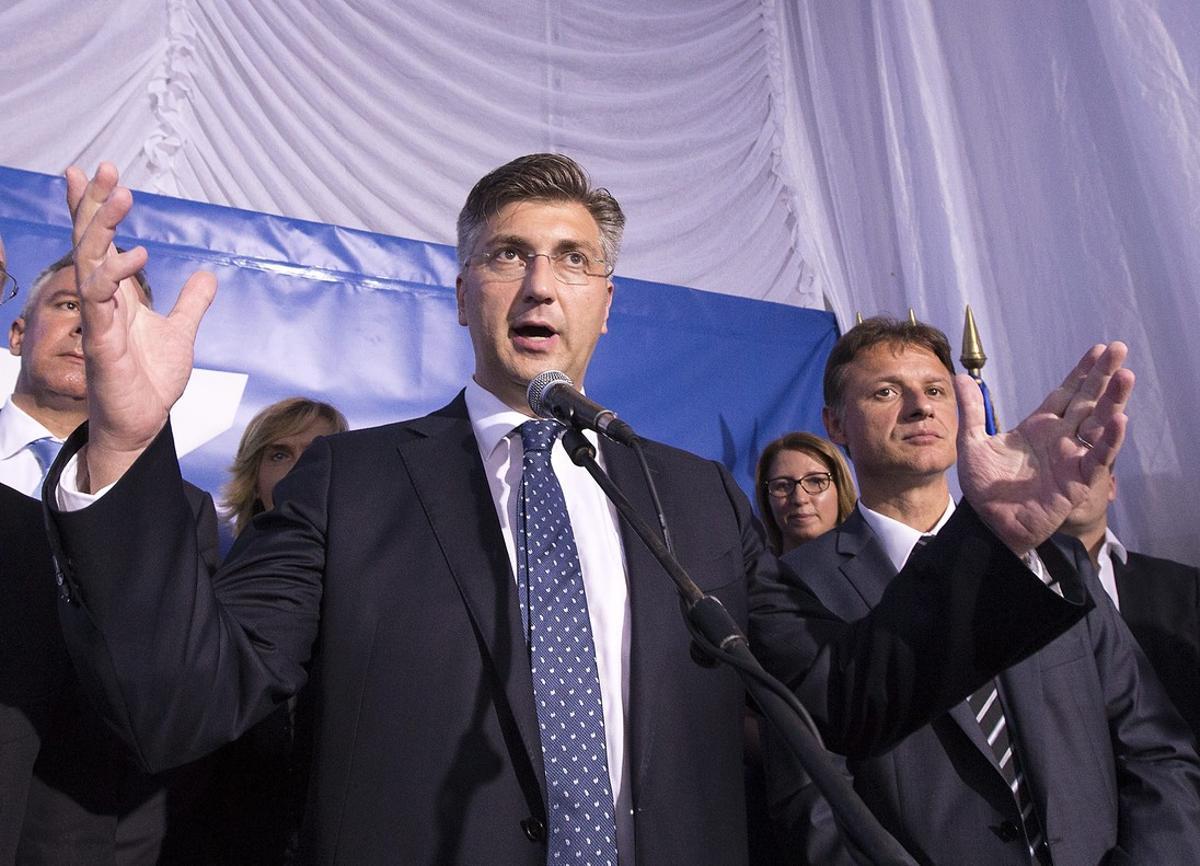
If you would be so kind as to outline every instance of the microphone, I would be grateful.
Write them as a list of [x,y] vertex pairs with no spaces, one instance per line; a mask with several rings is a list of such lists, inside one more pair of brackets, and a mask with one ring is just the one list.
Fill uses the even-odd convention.
[[595,430],[624,445],[631,446],[638,438],[629,424],[619,419],[614,412],[599,405],[585,396],[575,388],[571,379],[561,371],[549,370],[536,375],[528,384],[527,397],[530,408],[539,417],[556,419],[565,424]]

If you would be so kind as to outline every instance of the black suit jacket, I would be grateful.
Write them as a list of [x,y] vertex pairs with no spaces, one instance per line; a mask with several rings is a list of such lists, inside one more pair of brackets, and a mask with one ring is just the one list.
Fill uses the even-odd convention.
[[[1097,606],[1070,630],[997,677],[1009,724],[1056,866],[1085,866],[1102,862],[1184,863],[1200,860],[1200,766],[1183,725],[1166,700],[1147,663],[1089,569],[1082,576]],[[878,818],[921,863],[1029,864],[1016,806],[969,706],[962,702],[882,754],[847,762],[855,787]],[[879,604],[897,572],[859,509],[842,525],[785,557],[832,611],[851,619]],[[769,765],[772,807],[797,863],[850,863],[851,855],[840,844],[826,805],[772,740]],[[1048,542],[1038,552],[1053,570],[1067,565],[1057,548]],[[928,558],[927,550],[914,553],[913,560]]]
[[[0,846],[0,863],[55,864],[155,863],[165,844],[191,849],[196,841],[180,822],[173,829],[184,834],[167,843],[169,812],[177,813],[204,768],[194,766],[163,777],[150,777],[136,765],[122,742],[112,734],[84,696],[72,668],[58,618],[55,576],[41,503],[0,484]],[[201,540],[200,553],[206,568],[215,569],[217,550],[216,513],[210,496],[189,485],[185,490],[193,537]]]
[[[186,566],[189,542],[169,433],[162,435],[106,497],[84,511],[53,515],[72,602],[62,616],[73,655],[102,700],[110,721],[152,769],[192,758],[241,733],[310,678],[317,720],[306,829],[307,856],[320,862],[545,864],[544,782],[530,674],[514,579],[462,396],[423,419],[318,440],[278,488],[276,510],[258,517],[212,581]],[[637,857],[642,864],[738,864],[746,857],[741,765],[742,689],[731,671],[695,665],[672,586],[641,543],[623,529],[632,616],[628,737]],[[721,465],[652,443],[646,449],[683,564],[698,584],[720,597],[737,621],[746,623],[748,577],[773,581],[776,565],[743,496]],[[838,653],[820,651],[812,691],[832,660],[859,656],[873,627],[848,628],[813,603],[804,608],[838,640]],[[1059,599],[1037,608],[1010,641],[1019,652],[1057,632],[1081,612]],[[655,513],[631,452],[604,445],[608,471],[649,520]],[[920,722],[931,698],[923,690],[915,700],[897,699],[883,729]],[[949,691],[969,691],[975,671],[938,655]],[[879,678],[883,667],[870,665],[864,679],[833,676],[842,690]],[[996,558],[999,545],[974,528],[975,547]],[[848,740],[863,745],[883,735],[873,726]],[[176,541],[173,548],[147,543],[166,531]],[[850,706],[859,699],[836,694],[833,703]],[[120,520],[132,510],[155,520]],[[96,553],[100,537],[112,540],[103,556]],[[905,637],[910,623],[897,620],[894,631]],[[1003,584],[1003,567],[988,574]]]
[[4,485],[0,485],[0,625],[0,863],[14,863],[20,840],[35,763],[54,714],[59,695],[68,690],[70,678],[68,657],[58,627],[53,574],[40,503]]
[[1113,565],[1122,616],[1142,647],[1175,705],[1188,723],[1196,737],[1200,739],[1200,569],[1173,561],[1130,552],[1125,563],[1114,557]]

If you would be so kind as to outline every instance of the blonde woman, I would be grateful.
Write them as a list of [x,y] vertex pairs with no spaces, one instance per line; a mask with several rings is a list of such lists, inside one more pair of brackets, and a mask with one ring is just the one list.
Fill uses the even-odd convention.
[[274,507],[273,492],[275,485],[284,477],[315,438],[346,431],[348,424],[342,413],[330,404],[301,397],[291,397],[272,404],[259,412],[251,421],[244,432],[230,470],[232,477],[223,490],[222,512],[237,536],[249,525],[254,515]]

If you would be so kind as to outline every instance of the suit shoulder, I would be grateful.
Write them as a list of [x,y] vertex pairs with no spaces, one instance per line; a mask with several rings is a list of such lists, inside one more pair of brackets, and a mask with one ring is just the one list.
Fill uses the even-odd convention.
[[664,465],[697,471],[729,471],[720,462],[671,445],[652,440],[643,440],[642,446],[648,456]]
[[336,433],[323,438],[332,451],[355,450],[390,444],[417,435],[407,426],[409,422],[404,421]]
[[781,559],[794,566],[810,559],[831,557],[838,549],[838,530],[832,529],[820,535],[789,552],[782,555]]
[[781,560],[787,564],[795,571],[801,572],[815,561],[826,562],[838,556],[837,547],[837,540],[838,530],[835,528],[805,543],[782,556]]
[[323,437],[334,452],[343,450],[368,451],[377,447],[389,447],[408,441],[442,435],[452,432],[462,433],[472,431],[465,413],[453,411],[456,406],[452,405],[426,415],[380,425],[356,429]]
[[1132,570],[1136,570],[1141,573],[1165,579],[1200,581],[1200,568],[1176,561],[1129,551],[1127,567]]

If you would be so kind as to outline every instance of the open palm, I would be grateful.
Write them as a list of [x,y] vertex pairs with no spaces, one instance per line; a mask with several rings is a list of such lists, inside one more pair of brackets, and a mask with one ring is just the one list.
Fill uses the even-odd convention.
[[146,252],[141,246],[119,254],[112,244],[117,227],[132,207],[132,193],[117,184],[117,171],[111,164],[103,163],[91,179],[85,182],[79,169],[68,170],[68,203],[72,211],[76,249],[76,274],[80,292],[84,350],[89,394],[88,487],[94,490],[118,478],[165,425],[170,409],[183,392],[191,372],[195,338],[200,321],[215,295],[216,281],[210,273],[197,272],[187,280],[172,311],[164,317],[142,304],[132,276],[146,263]]
[[1091,348],[1057,389],[1051,392],[1039,407],[1013,430],[993,437],[985,434],[983,401],[977,385],[968,376],[958,376],[955,383],[961,415],[958,443],[958,474],[964,496],[996,534],[1019,555],[1037,546],[1059,528],[1074,506],[1083,500],[1096,470],[1111,465],[1123,441],[1127,420],[1124,411],[1133,387],[1133,373],[1122,367],[1128,349],[1120,342]]

